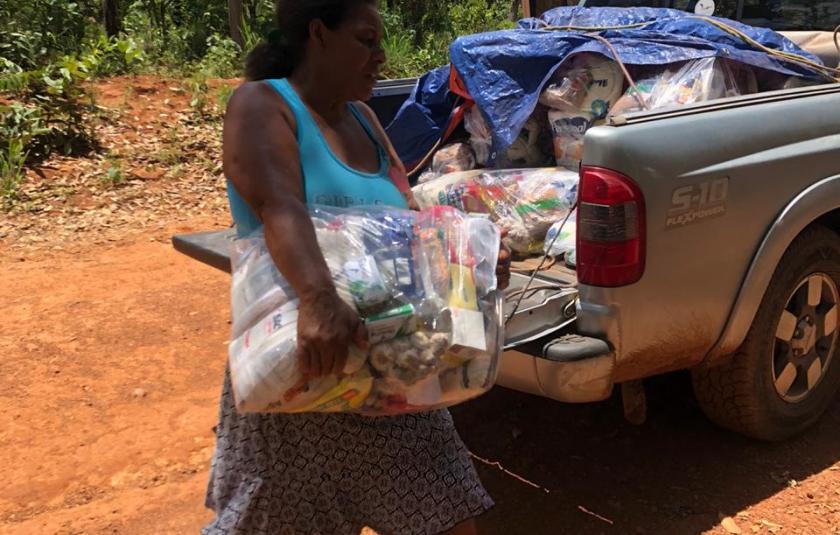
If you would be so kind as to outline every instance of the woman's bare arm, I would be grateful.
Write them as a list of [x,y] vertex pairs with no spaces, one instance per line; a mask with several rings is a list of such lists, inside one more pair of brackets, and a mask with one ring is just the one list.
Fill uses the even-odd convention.
[[314,229],[305,204],[294,118],[287,106],[271,87],[264,83],[250,82],[240,87],[231,98],[225,118],[223,152],[224,172],[264,225],[266,243],[277,268],[289,282],[300,299],[298,327],[298,349],[303,372],[316,376],[338,372],[344,367],[350,342],[363,344],[364,332],[357,314],[338,297],[329,270],[318,245]]

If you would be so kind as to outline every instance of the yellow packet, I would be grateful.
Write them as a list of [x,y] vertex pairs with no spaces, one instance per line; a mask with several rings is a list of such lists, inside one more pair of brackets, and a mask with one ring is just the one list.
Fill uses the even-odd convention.
[[368,373],[344,378],[334,387],[326,392],[317,399],[306,405],[290,412],[294,413],[315,412],[346,412],[360,409],[371,392],[373,384],[373,377]]
[[451,288],[448,306],[452,307],[470,310],[478,310],[476,287],[473,275],[471,268],[458,264],[450,264],[450,271],[451,275],[450,282]]

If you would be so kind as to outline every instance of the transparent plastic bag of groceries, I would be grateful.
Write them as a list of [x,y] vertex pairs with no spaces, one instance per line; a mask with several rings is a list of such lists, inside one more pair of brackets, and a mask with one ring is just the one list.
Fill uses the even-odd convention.
[[303,376],[296,355],[298,299],[272,262],[262,231],[235,241],[232,257],[232,340],[229,346],[229,364],[236,407],[239,412],[353,412],[374,416],[423,411],[454,405],[484,393],[494,384],[503,337],[501,292],[496,289],[495,269],[500,243],[499,229],[486,217],[466,215],[453,208],[436,206],[419,212],[381,207],[350,209],[315,207],[310,211],[317,238],[341,299],[358,312],[368,329],[368,349],[350,347],[348,360],[341,374],[317,378]]
[[636,80],[637,91],[631,86],[609,112],[614,115],[642,111],[646,107],[651,110],[683,106],[711,100],[759,92],[756,74],[749,66],[721,58],[709,57],[671,66],[645,73]]
[[420,175],[417,183],[424,183],[449,173],[466,171],[475,169],[476,165],[476,158],[472,148],[466,143],[453,143],[443,147],[436,152],[433,159],[432,164],[425,172]]
[[504,242],[515,252],[521,254],[542,253],[546,235],[551,226],[565,217],[575,205],[579,178],[578,173],[562,168],[540,168],[536,169],[486,170],[450,174],[417,186],[412,190],[416,201],[422,209],[437,205],[448,205],[469,213],[486,213],[500,227],[508,232]]

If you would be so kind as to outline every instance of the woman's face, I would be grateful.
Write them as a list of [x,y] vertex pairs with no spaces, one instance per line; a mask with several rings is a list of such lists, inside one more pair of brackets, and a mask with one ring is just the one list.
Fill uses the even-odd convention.
[[346,20],[334,30],[325,30],[324,55],[324,65],[341,84],[349,100],[359,100],[364,101],[369,99],[382,67],[387,59],[381,47],[381,41],[383,37],[383,27],[381,18],[375,5],[360,2],[349,14]]

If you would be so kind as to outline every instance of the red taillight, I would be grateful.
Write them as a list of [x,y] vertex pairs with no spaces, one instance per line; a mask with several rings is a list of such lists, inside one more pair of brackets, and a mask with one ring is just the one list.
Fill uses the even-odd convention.
[[579,212],[577,220],[577,274],[579,283],[592,286],[617,287],[635,283],[641,278],[645,267],[645,208],[643,196],[639,188],[630,178],[611,170],[584,166],[581,170],[581,177],[579,189]]

